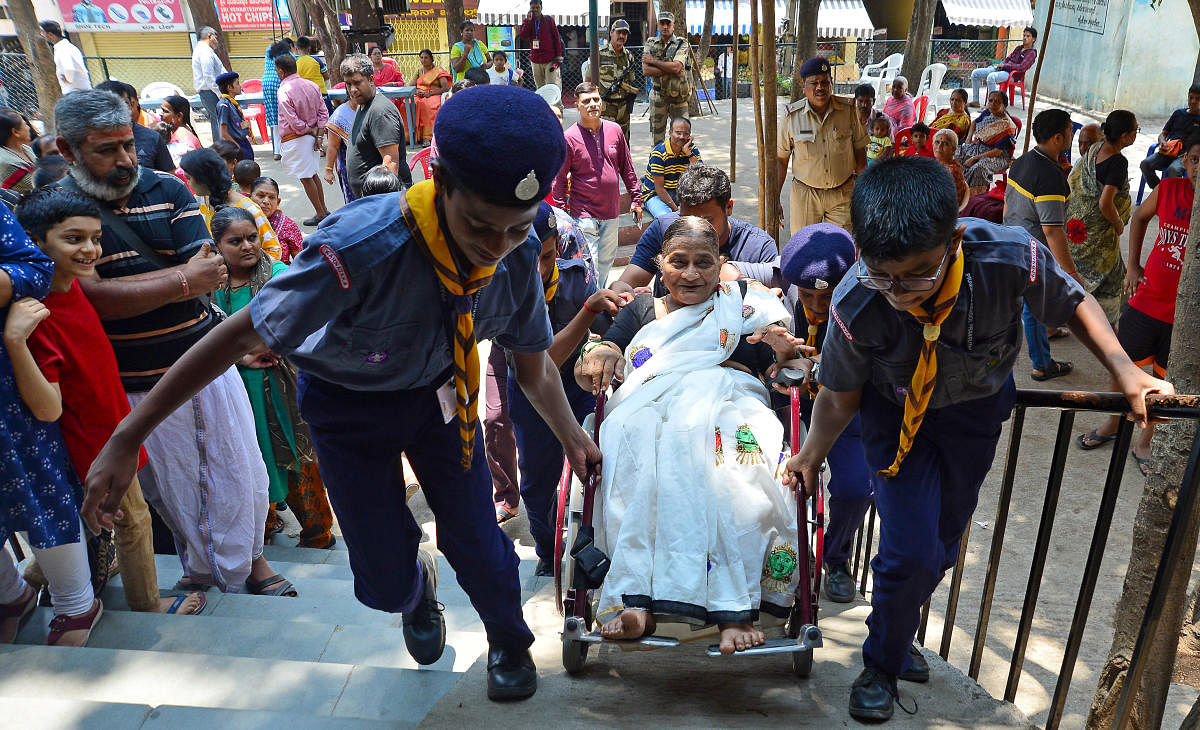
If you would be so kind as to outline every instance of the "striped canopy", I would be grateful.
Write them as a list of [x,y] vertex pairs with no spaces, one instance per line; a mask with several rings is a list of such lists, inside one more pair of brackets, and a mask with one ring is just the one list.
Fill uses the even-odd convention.
[[[832,38],[850,37],[869,38],[873,36],[874,26],[861,0],[822,0],[817,19],[819,37]],[[714,0],[713,35],[733,35],[733,0]],[[698,34],[703,30],[705,0],[688,0],[686,8],[689,33]],[[739,34],[750,33],[750,5],[748,0],[743,0],[739,3],[738,16]],[[787,16],[786,0],[775,0],[776,25],[781,25]],[[762,5],[760,0],[760,13]]]

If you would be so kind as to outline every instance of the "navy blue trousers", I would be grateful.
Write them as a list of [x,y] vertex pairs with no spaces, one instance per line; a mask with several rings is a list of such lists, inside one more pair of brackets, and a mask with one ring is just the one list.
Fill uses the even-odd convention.
[[[918,629],[921,607],[957,559],[960,539],[976,507],[978,492],[991,466],[1003,422],[1010,416],[1015,399],[1015,386],[1011,377],[997,394],[928,411],[913,446],[895,478],[875,478],[875,502],[881,525],[880,549],[872,562],[874,584],[868,636],[863,646],[863,665],[878,667],[894,677],[912,664],[908,651]],[[875,471],[889,467],[895,456],[904,410],[886,399],[869,384],[864,387],[860,411],[868,465]]]
[[[563,467],[564,454],[561,444],[527,398],[517,383],[515,373],[510,371],[507,380],[509,415],[513,426],[518,452],[518,466],[520,473],[520,492],[538,557],[550,560],[554,555],[554,535],[557,506],[555,498]],[[564,389],[576,420],[580,422],[595,409],[595,397],[589,392],[583,390],[573,381],[564,379]]]
[[436,521],[438,545],[482,620],[490,644],[515,649],[526,649],[535,639],[522,616],[518,560],[511,542],[496,523],[492,498],[492,480],[487,467],[481,434],[477,428],[472,467],[463,472],[457,420],[444,423],[433,386],[401,391],[353,391],[301,373],[299,399],[302,417],[308,423],[331,504],[347,544],[357,600],[374,609],[400,613],[414,608],[422,595],[422,575],[415,559],[422,532],[407,505],[399,456],[406,454]]
[[[849,559],[855,532],[862,526],[864,518],[872,502],[873,487],[872,480],[873,472],[868,468],[862,440],[861,416],[856,413],[853,419],[832,446],[827,458],[831,473],[828,488],[827,518],[824,539],[824,561],[828,566],[843,563]],[[813,401],[802,396],[800,402],[802,419],[807,427],[810,423]]]

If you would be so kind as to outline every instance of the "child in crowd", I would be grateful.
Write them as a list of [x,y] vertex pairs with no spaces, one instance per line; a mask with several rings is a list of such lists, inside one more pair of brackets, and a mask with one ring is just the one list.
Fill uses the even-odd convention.
[[513,69],[508,63],[507,54],[503,51],[498,50],[493,52],[492,59],[493,63],[486,68],[490,84],[499,85],[519,85],[522,73],[520,69]]
[[[4,454],[0,467],[0,540],[23,531],[48,581],[55,614],[47,641],[52,645],[83,646],[103,609],[94,596],[78,507],[79,480],[71,466],[57,421],[62,409],[57,390],[45,381],[27,344],[28,336],[49,311],[36,300],[49,292],[54,263],[31,243],[7,208],[0,205],[0,278],[6,282],[0,304],[7,307],[3,346],[0,350],[0,446]],[[0,643],[11,643],[36,606],[39,591],[22,579],[12,555],[6,550],[0,554]]]
[[229,170],[231,178],[234,176],[234,171],[237,163],[241,158],[241,152],[239,147],[228,140],[221,139],[215,141],[210,147],[225,163]]
[[892,157],[894,152],[893,143],[891,136],[891,127],[889,119],[884,116],[879,116],[872,122],[867,149],[868,166],[882,160]]
[[[336,541],[331,533],[332,513],[318,469],[307,427],[300,419],[297,402],[297,371],[291,363],[268,351],[249,353],[237,363],[254,411],[256,433],[269,478],[269,501],[272,505],[286,501],[301,524],[300,547],[331,548]],[[253,215],[240,207],[225,207],[214,214],[210,226],[218,251],[224,258],[229,274],[226,286],[214,292],[214,302],[230,316],[247,306],[263,285],[275,275],[287,269],[287,265],[268,256],[261,248]],[[267,526],[279,519],[271,508],[267,518]]]
[[893,134],[898,131],[912,126],[915,120],[915,109],[913,96],[907,92],[907,79],[903,76],[896,76],[891,86],[891,92],[884,104],[882,112],[890,121]]
[[233,143],[239,147],[242,159],[254,159],[254,152],[249,140],[250,126],[236,98],[242,91],[238,72],[229,71],[216,76],[216,81],[221,97],[217,105],[217,115],[220,137]]
[[[55,264],[50,293],[40,305],[46,315],[26,341],[46,384],[56,391],[61,409],[60,429],[75,472],[82,482],[96,455],[130,408],[118,374],[115,355],[96,313],[77,282],[77,276],[91,276],[95,260],[102,254],[100,211],[96,202],[60,188],[45,188],[24,196],[16,211],[18,222]],[[136,477],[121,503],[122,518],[116,521],[116,545],[125,596],[130,608],[136,611],[196,614],[205,606],[204,592],[168,597],[160,596],[153,554],[151,518]],[[145,450],[140,453],[139,467],[146,464]]]
[[253,160],[243,159],[235,163],[232,170],[232,174],[234,181],[238,184],[239,188],[243,195],[252,196],[252,190],[254,182],[262,177],[261,169],[258,163]]
[[928,126],[921,122],[916,122],[910,129],[910,143],[905,145],[900,151],[900,156],[920,156],[933,158],[934,156],[930,139],[930,130]]
[[[1125,290],[1130,297],[1118,323],[1118,338],[1129,357],[1140,366],[1151,365],[1156,375],[1164,377],[1170,352],[1178,286],[1187,246],[1194,191],[1193,182],[1200,166],[1200,129],[1184,140],[1181,154],[1185,177],[1164,178],[1133,213],[1130,224],[1129,253]],[[1079,435],[1079,444],[1084,449],[1094,449],[1115,439],[1119,424],[1118,417],[1114,416],[1088,434]],[[1149,471],[1153,423],[1139,433],[1129,453],[1145,476]],[[1141,252],[1147,228],[1156,215],[1160,222],[1157,237],[1143,269],[1141,263]]]
[[[280,242],[281,252],[280,260],[287,265],[303,248],[303,234],[294,220],[284,214],[280,208],[279,186],[273,178],[259,176],[247,186],[249,195],[266,217]],[[247,161],[238,162],[239,167]]]
[[403,184],[400,178],[390,169],[384,165],[377,165],[368,171],[361,186],[362,197],[379,194],[400,192],[403,188]]

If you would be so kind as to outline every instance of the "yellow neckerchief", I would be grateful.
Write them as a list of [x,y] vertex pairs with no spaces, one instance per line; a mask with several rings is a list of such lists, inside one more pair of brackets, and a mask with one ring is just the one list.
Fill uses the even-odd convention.
[[940,327],[953,310],[962,283],[964,264],[964,256],[960,246],[941,287],[934,298],[933,305],[928,311],[921,304],[907,311],[924,326],[923,336],[924,340],[920,355],[904,405],[904,415],[897,453],[892,465],[878,473],[885,477],[897,475],[901,464],[911,449],[931,398],[937,372],[937,341],[940,336]]
[[814,313],[802,304],[808,328],[806,345],[819,349],[819,343],[816,342],[820,325],[828,321],[828,312],[823,316]]
[[228,94],[222,93],[221,97],[230,101],[233,106],[241,113],[242,109],[239,102],[236,99],[236,98]]
[[412,221],[417,226],[412,232],[414,241],[430,261],[441,284],[452,299],[451,304],[455,313],[456,335],[452,344],[454,367],[454,383],[457,399],[457,411],[462,449],[462,466],[465,471],[471,467],[478,420],[477,404],[480,385],[480,363],[475,334],[470,297],[489,284],[496,267],[473,267],[465,277],[459,271],[439,222],[436,206],[436,191],[432,179],[418,183],[409,189],[405,195]]
[[558,287],[559,279],[559,269],[556,259],[549,280],[545,285],[545,300],[548,305],[554,298]]

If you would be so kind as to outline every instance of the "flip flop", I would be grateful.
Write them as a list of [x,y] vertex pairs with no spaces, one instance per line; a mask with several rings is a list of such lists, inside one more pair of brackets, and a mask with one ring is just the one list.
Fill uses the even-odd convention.
[[200,615],[206,606],[206,594],[202,591],[192,591],[194,592],[178,595],[166,612],[168,614],[178,614],[180,608],[186,599],[192,595],[199,595],[199,604],[191,613],[178,615]]
[[1150,459],[1139,457],[1130,449],[1130,455],[1135,461],[1143,477],[1148,477],[1150,472]]
[[519,514],[518,510],[510,510],[503,506],[497,506],[496,510],[497,524],[503,524],[514,518],[516,518]]
[[1069,362],[1051,360],[1049,366],[1040,374],[1035,372],[1031,373],[1031,378],[1036,381],[1041,382],[1054,378],[1063,376],[1069,374],[1073,369],[1073,363]]
[[[1098,429],[1094,429],[1088,434],[1080,434],[1077,440],[1080,447],[1084,450],[1090,450],[1098,448],[1116,439],[1117,433],[1105,435],[1098,434]],[[1091,444],[1087,443],[1089,441],[1095,442]]]
[[1059,327],[1055,328],[1047,328],[1047,339],[1060,339],[1068,336],[1072,333],[1068,327]]
[[[253,581],[247,578],[245,585],[248,590],[251,594],[258,595],[292,597],[297,597],[298,594],[293,584],[282,576],[278,574],[275,574],[261,581]],[[265,588],[275,584],[280,584],[275,588],[269,589]]]

